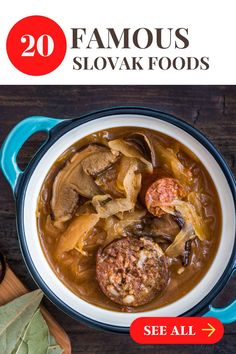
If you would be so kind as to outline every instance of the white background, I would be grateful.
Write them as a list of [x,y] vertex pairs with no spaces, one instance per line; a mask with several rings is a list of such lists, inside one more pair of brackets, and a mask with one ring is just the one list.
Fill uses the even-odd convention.
[[[29,0],[1,1],[0,10],[0,84],[236,84],[235,56],[236,48],[235,1],[231,0],[220,1],[206,0],[193,1],[189,0],[171,0],[167,1],[149,0],[136,1],[126,0],[113,1],[105,0],[94,1],[88,0],[43,0],[37,1]],[[114,71],[110,70],[102,71],[77,71],[73,70],[72,58],[77,55],[82,56],[88,55],[88,51],[70,50],[71,42],[71,27],[85,27],[89,29],[96,27],[103,30],[107,27],[112,27],[118,30],[127,27],[137,28],[142,27],[154,28],[183,27],[189,28],[189,36],[190,44],[187,49],[179,51],[173,49],[164,51],[154,47],[148,50],[94,50],[89,52],[91,56],[168,56],[172,57],[179,56],[210,56],[210,69],[205,71],[177,71],[173,69],[166,71],[159,70],[149,71]],[[31,15],[41,15],[50,17],[60,25],[66,34],[68,46],[67,54],[62,64],[53,72],[45,76],[35,77],[26,75],[18,71],[10,62],[6,53],[6,38],[13,25],[22,18]]]

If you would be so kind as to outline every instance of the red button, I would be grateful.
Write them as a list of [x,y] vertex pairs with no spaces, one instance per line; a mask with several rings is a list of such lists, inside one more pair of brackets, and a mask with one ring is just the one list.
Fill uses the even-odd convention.
[[49,18],[35,15],[23,18],[14,25],[8,34],[7,43],[7,53],[10,60],[15,67],[22,72],[29,75],[36,76],[44,75],[49,73],[56,69],[62,62],[65,56],[67,44],[65,35],[62,29],[56,22]]
[[140,344],[214,344],[221,340],[225,331],[222,323],[218,319],[210,317],[142,317],[133,321],[130,328],[130,335],[134,341]]

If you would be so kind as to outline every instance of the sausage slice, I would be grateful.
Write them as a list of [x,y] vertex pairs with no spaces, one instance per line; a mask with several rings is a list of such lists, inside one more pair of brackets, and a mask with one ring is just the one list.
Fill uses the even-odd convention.
[[178,181],[179,180],[169,177],[165,177],[155,180],[149,187],[146,192],[145,197],[145,203],[147,208],[149,212],[155,216],[160,216],[166,213],[161,209],[161,206],[169,205],[173,201],[176,199],[182,199],[185,195],[185,190]]
[[152,239],[144,237],[139,239],[134,237],[125,237],[114,241],[104,248],[99,250],[97,256],[96,272],[99,285],[104,294],[116,303],[126,306],[139,306],[148,303],[156,296],[161,293],[166,286],[169,278],[166,259],[160,247]]

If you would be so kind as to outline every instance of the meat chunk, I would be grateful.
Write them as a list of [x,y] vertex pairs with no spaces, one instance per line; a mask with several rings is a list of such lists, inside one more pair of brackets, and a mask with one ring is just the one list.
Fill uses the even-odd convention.
[[150,185],[146,192],[145,197],[145,203],[147,208],[149,212],[155,216],[160,216],[166,213],[160,208],[163,206],[167,206],[176,199],[182,199],[185,195],[185,191],[181,184],[177,181],[179,180],[169,177],[164,177],[157,180]]
[[152,239],[144,237],[140,238],[130,237],[125,237],[114,241],[104,248],[99,250],[97,256],[96,272],[98,281],[101,289],[111,300],[124,306],[139,306],[148,303],[156,296],[161,293],[166,286],[169,278],[166,259],[160,247]]
[[108,168],[117,160],[119,153],[113,152],[106,147],[95,145],[89,145],[88,147],[76,153],[66,165],[60,171],[54,180],[52,193],[51,206],[52,211],[55,221],[59,223],[71,219],[78,203],[79,195],[87,198],[91,198],[95,195],[100,194],[100,189],[95,183],[93,177],[100,173],[104,170]]

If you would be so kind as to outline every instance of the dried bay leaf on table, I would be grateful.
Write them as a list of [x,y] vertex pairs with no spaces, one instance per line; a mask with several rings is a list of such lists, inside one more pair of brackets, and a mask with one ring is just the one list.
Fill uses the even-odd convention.
[[30,293],[28,293],[12,301],[5,305],[0,307],[0,354],[10,354],[14,349],[26,327],[39,305],[43,296],[41,290],[37,290]]
[[39,309],[38,309],[27,326],[22,336],[21,337],[16,349],[13,352],[13,354],[46,354],[49,346],[49,330],[47,325]]
[[51,335],[50,335],[48,327],[40,311],[41,310],[37,310],[32,319],[27,326],[16,348],[12,354],[60,354],[64,352],[59,345],[57,345],[55,338]]
[[64,350],[62,349],[61,348],[59,345],[53,345],[55,346],[50,346],[48,349],[47,354],[59,354],[63,353]]
[[48,354],[59,354],[63,353],[64,350],[58,345],[55,339],[52,335],[50,335],[49,340],[49,347],[47,353]]
[[57,344],[57,343],[53,335],[50,335],[49,340],[50,346],[56,346]]

